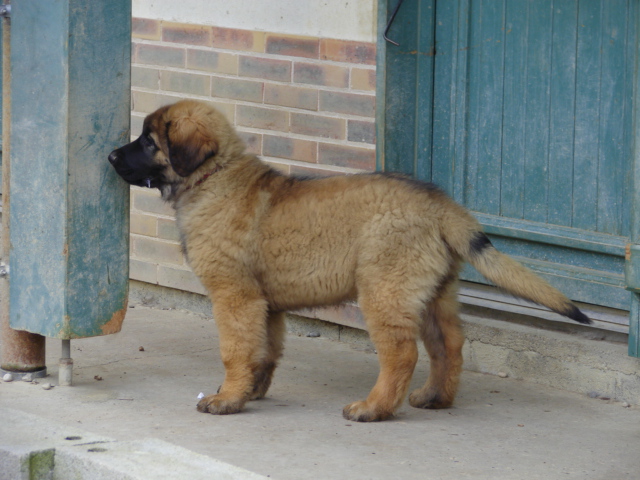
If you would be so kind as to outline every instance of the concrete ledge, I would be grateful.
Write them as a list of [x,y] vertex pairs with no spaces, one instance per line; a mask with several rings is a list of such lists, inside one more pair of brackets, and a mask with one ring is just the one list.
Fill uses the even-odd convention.
[[243,469],[208,457],[158,439],[144,439],[133,441],[118,441],[72,428],[12,409],[5,409],[3,413],[3,425],[0,431],[0,480],[61,479],[92,480],[143,480],[165,478],[200,480],[216,479],[225,480],[255,480],[268,478]]

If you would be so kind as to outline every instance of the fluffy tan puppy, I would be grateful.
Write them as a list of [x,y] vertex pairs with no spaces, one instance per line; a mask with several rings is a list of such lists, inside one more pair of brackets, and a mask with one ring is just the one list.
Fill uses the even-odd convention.
[[456,281],[463,261],[468,261],[487,278],[510,293],[543,305],[582,324],[591,322],[566,297],[517,262],[495,250],[474,217],[434,186],[399,175],[378,173],[311,179],[284,176],[247,151],[227,119],[209,105],[194,101],[183,101],[159,109],[147,117],[139,139],[113,152],[108,158],[121,176],[131,184],[161,189],[162,197],[174,206],[184,250],[193,270],[210,293],[226,375],[219,392],[202,398],[197,410],[217,414],[239,413],[247,401],[264,397],[283,349],[285,310],[336,304],[357,299],[378,354],[381,372],[367,399],[346,405],[343,417],[357,421],[374,421],[389,418],[405,398],[418,357],[417,340],[422,339],[430,357],[430,375],[425,385],[409,395],[410,405],[420,408],[445,408],[452,404],[457,391],[462,363],[463,336],[458,315]]

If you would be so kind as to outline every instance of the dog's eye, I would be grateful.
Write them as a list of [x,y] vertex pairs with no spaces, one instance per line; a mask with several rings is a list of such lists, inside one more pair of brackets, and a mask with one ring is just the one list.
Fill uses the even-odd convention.
[[147,134],[144,134],[140,136],[140,142],[144,148],[152,149],[153,150],[157,148],[153,139]]

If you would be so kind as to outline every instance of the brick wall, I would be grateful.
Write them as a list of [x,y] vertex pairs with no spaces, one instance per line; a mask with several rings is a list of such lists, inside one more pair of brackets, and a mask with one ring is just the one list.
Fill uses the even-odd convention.
[[[209,102],[222,111],[236,127],[250,150],[285,173],[321,175],[375,170],[375,43],[370,43],[203,26],[133,18],[132,84],[132,135],[138,136],[145,116],[160,106],[185,98],[194,98]],[[183,260],[172,210],[160,200],[157,191],[131,187],[131,279],[199,293],[206,293]]]

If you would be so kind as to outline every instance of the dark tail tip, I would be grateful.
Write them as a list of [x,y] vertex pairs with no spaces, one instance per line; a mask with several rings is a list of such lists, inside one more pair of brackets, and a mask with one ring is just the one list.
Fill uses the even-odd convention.
[[591,319],[590,319],[581,311],[573,304],[571,304],[566,311],[562,312],[557,312],[579,323],[588,325],[593,323]]

